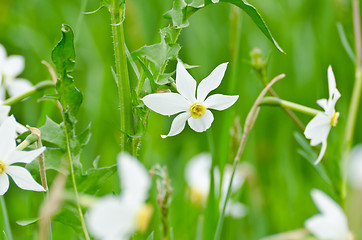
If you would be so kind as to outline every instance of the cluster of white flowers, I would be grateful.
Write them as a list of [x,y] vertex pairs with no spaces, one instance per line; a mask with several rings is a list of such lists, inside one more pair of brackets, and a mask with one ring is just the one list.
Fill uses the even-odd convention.
[[[201,153],[192,158],[188,163],[185,170],[185,179],[190,189],[191,196],[191,200],[196,203],[201,204],[205,204],[206,201],[209,194],[210,186],[210,174],[212,159],[211,155],[207,153]],[[223,172],[220,201],[219,206],[220,210],[222,210],[226,199],[228,188],[232,173],[232,165],[226,165]],[[230,199],[226,207],[225,211],[225,215],[230,216],[236,218],[240,218],[246,215],[246,207],[242,204],[234,200]],[[235,173],[231,189],[232,193],[236,192],[241,188],[243,184],[245,179],[241,169],[242,168],[238,167]],[[216,166],[214,172],[215,189],[215,193],[218,194],[220,187],[220,181],[221,179],[219,170]]]
[[0,126],[0,195],[4,195],[8,190],[10,182],[9,181],[9,176],[12,178],[16,185],[25,190],[40,191],[46,191],[43,187],[34,180],[29,171],[25,168],[14,164],[23,163],[29,163],[31,162],[42,153],[45,151],[45,147],[30,151],[16,151],[16,123],[15,118],[12,116],[6,119]]

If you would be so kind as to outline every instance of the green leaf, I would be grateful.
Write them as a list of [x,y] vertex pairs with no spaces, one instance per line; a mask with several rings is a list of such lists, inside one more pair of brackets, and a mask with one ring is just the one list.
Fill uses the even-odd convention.
[[[48,170],[54,170],[66,174],[61,166],[61,162],[66,152],[67,151],[57,148],[53,148],[47,147],[46,151],[44,152],[45,162],[45,169]],[[26,168],[33,174],[39,174],[39,163],[37,158],[30,163],[26,165]]]
[[49,118],[47,116],[45,124],[40,128],[41,133],[41,137],[43,141],[48,142],[54,144],[60,148],[62,149],[66,149],[66,142],[64,126],[58,124]]
[[148,240],[153,240],[154,238],[154,232],[152,232],[147,239]]
[[112,166],[100,168],[94,168],[90,169],[83,175],[77,178],[78,187],[78,191],[84,193],[90,194],[94,194],[104,185],[105,181],[117,171],[117,165],[112,165]]
[[354,64],[356,64],[356,57],[349,43],[345,34],[344,28],[340,22],[338,22],[337,25],[337,27],[340,39],[345,50],[348,55]]
[[68,226],[72,227],[76,232],[82,232],[81,223],[78,212],[77,208],[75,206],[68,203],[69,204],[64,204],[60,212],[54,217],[54,221],[56,221]]
[[39,218],[32,218],[30,219],[25,219],[16,221],[17,224],[21,226],[27,226],[35,223],[39,221]]

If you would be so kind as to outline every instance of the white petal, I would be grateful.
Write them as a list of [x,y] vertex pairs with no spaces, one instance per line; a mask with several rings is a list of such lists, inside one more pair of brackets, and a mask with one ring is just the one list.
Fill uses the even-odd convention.
[[[224,169],[223,179],[222,183],[222,187],[221,192],[222,190],[222,196],[226,197],[233,169],[233,166],[228,164],[227,164]],[[235,192],[239,190],[242,186],[245,180],[245,176],[244,176],[242,171],[241,166],[237,166],[234,176],[232,187],[232,192]]]
[[322,107],[326,112],[328,108],[328,104],[327,99],[319,99],[321,100],[317,100],[317,104]]
[[1,83],[2,77],[0,74],[0,105],[5,99],[5,92],[6,92],[4,84]]
[[224,110],[232,106],[237,100],[239,96],[234,96],[218,94],[216,94],[207,98],[204,103],[204,106],[209,109],[222,110]]
[[193,103],[196,102],[195,94],[196,90],[196,83],[195,79],[191,76],[180,61],[177,63],[176,76],[176,86],[177,90],[180,94],[191,102]]
[[7,165],[10,165],[16,163],[31,163],[37,157],[42,153],[44,152],[46,148],[44,147],[38,149],[30,151],[15,151],[15,150],[10,153],[9,154],[4,160]]
[[350,155],[348,163],[348,168],[349,172],[348,176],[351,184],[355,189],[359,189],[362,190],[362,144],[359,144],[353,148]]
[[174,93],[156,93],[154,94],[150,94],[144,97],[142,100],[147,107],[156,112],[163,115],[171,115],[176,114],[183,111],[187,111],[190,107],[190,103],[182,96],[180,94]]
[[198,87],[197,92],[197,101],[202,102],[203,102],[208,94],[219,86],[224,76],[227,66],[228,63],[223,63],[218,66],[212,71],[210,75],[201,81]]
[[40,184],[35,181],[28,170],[23,167],[17,166],[8,166],[5,171],[14,181],[16,185],[22,189],[26,190],[37,191],[45,191],[45,189]]
[[0,194],[1,196],[5,194],[8,190],[9,188],[9,179],[7,174],[5,173],[1,174],[0,175]]
[[3,45],[0,44],[0,69],[1,71],[1,67],[6,59],[7,55],[5,48],[4,49]]
[[30,81],[29,81],[25,79],[15,79],[7,84],[7,89],[9,93],[10,96],[13,97],[20,95],[32,89],[33,87],[33,86]]
[[26,127],[17,122],[16,123],[16,132],[20,134],[25,133],[23,132],[29,131]]
[[325,239],[338,240],[345,239],[349,233],[347,219],[343,211],[340,206],[333,201],[330,197],[321,191],[314,189],[312,192],[312,197],[317,207],[321,212],[321,214],[318,214],[306,220],[305,227],[315,236],[320,239]]
[[122,190],[122,196],[126,198],[128,197],[134,200],[134,201],[143,202],[147,199],[149,189],[152,181],[149,173],[142,163],[138,160],[126,152],[122,152],[117,156],[118,166],[118,172],[120,179]]
[[214,119],[213,115],[210,110],[206,110],[205,114],[201,117],[196,119],[192,117],[189,118],[188,121],[189,126],[195,131],[197,132],[201,132],[205,131],[209,128],[210,128],[212,123]]
[[304,133],[306,137],[306,138],[311,139],[311,145],[314,146],[319,144],[327,139],[329,132],[331,128],[330,122],[331,120],[326,114],[322,113],[318,113],[307,125]]
[[335,91],[336,89],[337,91],[336,84],[336,83],[333,71],[331,66],[329,66],[328,69],[328,81],[329,93],[330,97]]
[[314,164],[317,165],[322,159],[326,151],[327,146],[327,142],[326,140],[322,142],[322,145],[321,150],[317,159]]
[[210,185],[210,179],[211,157],[212,159],[211,154],[207,153],[202,153],[193,157],[187,164],[185,170],[185,179],[187,184],[192,190],[197,192],[198,193],[206,200],[207,197],[209,193]]
[[0,127],[1,125],[8,117],[10,110],[10,106],[1,105],[0,103]]
[[130,234],[136,230],[135,218],[134,209],[131,208],[121,200],[121,198],[113,196],[104,197],[87,211],[86,218],[87,223],[90,233],[95,237],[104,240],[129,238],[125,237]]
[[174,136],[178,134],[183,131],[186,122],[191,116],[189,112],[184,112],[175,117],[175,118],[172,123],[169,133],[166,135],[161,135],[162,138],[165,138],[170,136]]
[[13,116],[10,116],[1,124],[0,129],[0,159],[4,159],[9,153],[15,149],[16,145],[15,139],[16,137],[15,124],[16,122]]
[[23,56],[13,55],[8,57],[4,64],[3,69],[4,74],[9,77],[14,78],[24,71],[25,64],[25,60]]

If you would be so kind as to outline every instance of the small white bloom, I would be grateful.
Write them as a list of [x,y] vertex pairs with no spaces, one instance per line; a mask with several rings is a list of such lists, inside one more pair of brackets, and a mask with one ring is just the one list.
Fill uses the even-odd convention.
[[349,174],[348,175],[351,186],[356,189],[362,190],[362,144],[357,144],[352,150],[350,154],[348,165]]
[[[0,75],[3,75],[0,78],[0,101],[5,99],[5,90],[7,90],[10,96],[16,96],[21,94],[29,90],[33,87],[29,80],[23,79],[18,79],[17,76],[24,71],[25,63],[24,57],[16,55],[13,55],[8,57],[5,49],[0,43]],[[1,80],[2,77],[2,82]]]
[[8,191],[9,185],[9,176],[12,178],[16,185],[25,190],[40,191],[46,191],[43,187],[35,181],[28,170],[23,167],[14,165],[16,163],[30,163],[45,150],[45,146],[36,150],[30,151],[16,151],[16,144],[15,140],[16,134],[15,127],[16,129],[16,122],[13,116],[6,119],[0,126],[0,195],[4,195]]
[[336,202],[323,192],[314,188],[311,192],[312,198],[315,204],[321,213],[313,216],[305,221],[305,226],[313,235],[319,239],[324,240],[348,240],[352,239],[350,231],[348,227],[348,221],[346,216],[342,209]]
[[[202,153],[195,156],[190,160],[186,166],[185,173],[186,184],[190,187],[191,195],[191,201],[192,201],[201,205],[205,203],[209,194],[210,186],[210,172],[212,159],[210,153]],[[231,216],[235,218],[240,218],[246,215],[246,207],[242,204],[231,199],[230,199],[226,207],[225,212],[226,216]],[[221,197],[219,205],[220,211],[221,211],[225,202],[228,188],[231,177],[232,171],[232,165],[226,165],[224,171],[222,182],[221,193]],[[235,173],[233,182],[231,190],[233,194],[238,191],[242,186],[244,182],[244,177],[242,172],[240,168],[238,167]],[[215,188],[215,192],[217,195],[219,191],[220,181],[220,170],[216,167],[214,171]]]
[[173,121],[168,135],[161,135],[162,138],[179,134],[184,129],[186,121],[193,130],[197,132],[202,132],[210,128],[214,118],[212,112],[208,109],[224,110],[233,105],[237,100],[239,96],[231,96],[218,94],[212,95],[206,98],[208,94],[219,86],[226,70],[227,63],[224,63],[215,68],[210,75],[201,81],[197,89],[197,97],[195,97],[196,91],[196,81],[187,71],[181,62],[178,62],[176,72],[176,86],[178,93],[156,93],[145,96],[142,100],[147,107],[156,112],[163,115],[173,115],[179,113]]
[[324,155],[326,151],[327,145],[327,138],[329,134],[330,130],[332,126],[336,126],[339,115],[339,112],[335,112],[335,106],[337,101],[341,95],[336,87],[336,83],[334,75],[331,66],[329,66],[328,71],[329,99],[321,99],[316,102],[325,110],[317,114],[307,125],[304,133],[306,137],[311,140],[310,145],[315,146],[321,143],[322,145],[321,151],[315,163],[316,165],[320,162]]
[[99,239],[106,240],[128,240],[136,230],[145,230],[145,229],[152,214],[152,207],[145,204],[151,184],[151,178],[146,168],[136,159],[127,153],[120,153],[118,156],[118,172],[121,184],[122,191],[121,196],[108,195],[102,198],[93,206],[88,211],[86,217],[87,222],[90,231],[93,236]]

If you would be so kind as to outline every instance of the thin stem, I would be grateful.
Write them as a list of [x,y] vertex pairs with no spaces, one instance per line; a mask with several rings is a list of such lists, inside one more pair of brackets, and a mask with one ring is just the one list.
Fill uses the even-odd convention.
[[1,212],[2,210],[3,220],[4,230],[7,238],[9,239],[7,240],[13,240],[10,224],[6,207],[5,201],[3,196],[0,196]]
[[274,97],[265,97],[260,103],[259,105],[261,106],[265,105],[272,106],[278,106],[293,110],[306,114],[314,116],[318,114],[318,113],[322,113],[321,111],[298,104],[288,101],[284,100]]
[[3,102],[3,105],[7,105],[10,106],[26,98],[39,91],[49,88],[55,87],[55,83],[51,81],[42,81],[26,92],[23,93],[17,96],[10,98]]
[[349,153],[352,146],[354,133],[359,106],[361,97],[362,83],[362,61],[361,38],[360,11],[359,8],[359,0],[353,0],[353,18],[355,41],[355,45],[357,57],[357,65],[355,75],[355,79],[352,96],[350,104],[350,107],[347,119],[344,141],[343,148],[343,161],[342,165],[343,171],[342,199],[345,199],[347,194],[347,167],[346,165],[349,157]]
[[19,144],[16,148],[17,151],[21,151],[23,150],[30,145],[37,142],[39,138],[39,135],[32,133],[31,134],[27,136],[25,140]]
[[231,188],[233,181],[237,165],[240,160],[242,154],[244,150],[249,134],[253,127],[259,112],[259,106],[263,99],[265,95],[272,86],[274,84],[281,79],[286,75],[282,74],[273,79],[263,90],[259,95],[247,116],[244,127],[244,132],[239,146],[238,151],[234,159],[233,170],[228,187],[226,198],[218,221],[217,228],[215,234],[214,240],[219,240],[221,236],[222,228],[224,220],[225,212],[226,207],[231,195]]
[[130,142],[127,135],[134,135],[134,124],[132,108],[130,85],[129,74],[128,76],[127,58],[125,48],[124,30],[123,21],[123,12],[120,5],[119,1],[115,0],[112,0],[112,6],[110,10],[111,16],[112,34],[114,51],[115,59],[115,67],[117,80],[119,98],[120,110],[120,128],[123,133],[121,137],[120,146],[122,151],[127,151],[132,153],[131,147],[132,149],[131,140]]

